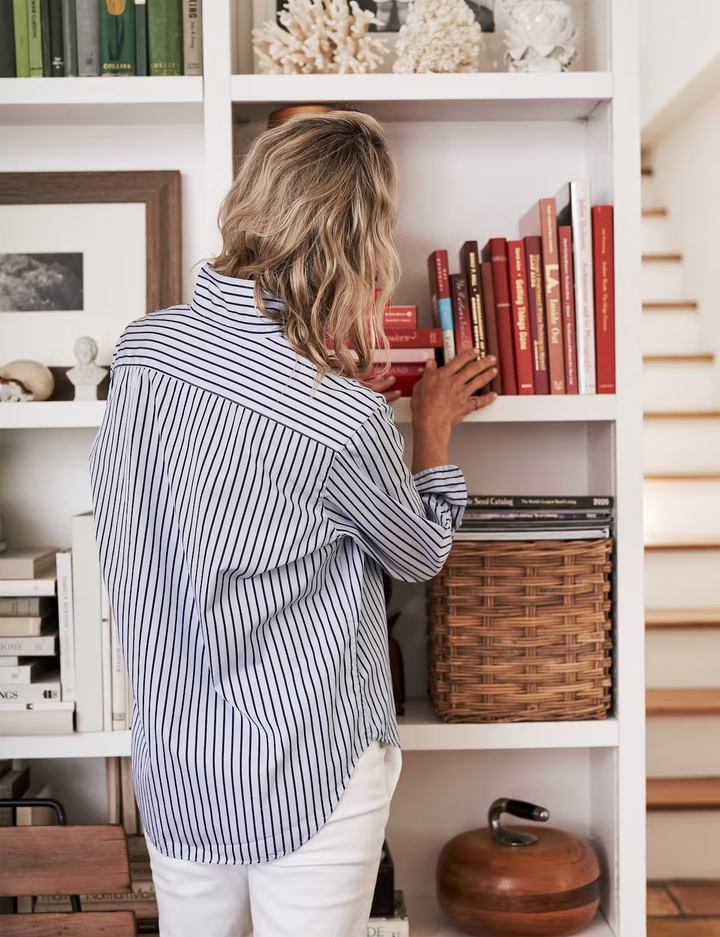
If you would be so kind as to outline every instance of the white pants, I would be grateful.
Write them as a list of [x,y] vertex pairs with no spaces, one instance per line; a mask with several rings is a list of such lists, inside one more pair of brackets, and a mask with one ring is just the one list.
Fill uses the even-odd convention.
[[334,812],[324,826],[298,850],[272,862],[250,865],[205,864],[165,857],[148,843],[159,911],[161,937],[296,937],[315,933],[337,937],[361,937],[369,917],[391,799],[401,770],[401,755],[398,749],[374,742],[362,756]]

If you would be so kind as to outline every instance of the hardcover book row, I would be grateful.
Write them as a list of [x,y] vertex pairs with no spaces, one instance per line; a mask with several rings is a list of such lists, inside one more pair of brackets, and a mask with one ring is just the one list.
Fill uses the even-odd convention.
[[113,75],[146,76],[179,75],[196,76],[202,74],[202,0],[137,0],[133,3],[115,0],[0,0],[0,77],[87,77]]
[[489,389],[502,395],[589,394],[615,394],[615,316],[613,206],[591,206],[591,190],[588,182],[571,182],[554,198],[542,199],[519,221],[520,239],[491,238],[480,253],[477,242],[465,242],[460,252],[460,273],[450,274],[447,251],[437,249],[428,260],[430,287],[435,323],[443,332],[443,356],[446,363],[460,351],[474,347],[480,356],[492,355],[497,359],[499,372]]

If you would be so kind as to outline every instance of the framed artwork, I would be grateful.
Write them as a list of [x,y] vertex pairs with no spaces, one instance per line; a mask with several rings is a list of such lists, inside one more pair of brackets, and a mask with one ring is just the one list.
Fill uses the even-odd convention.
[[181,174],[175,171],[143,172],[0,173],[0,364],[22,358],[36,360],[52,368],[67,368],[74,364],[73,345],[80,336],[91,336],[99,346],[98,364],[109,364],[115,343],[127,324],[145,313],[181,302]]

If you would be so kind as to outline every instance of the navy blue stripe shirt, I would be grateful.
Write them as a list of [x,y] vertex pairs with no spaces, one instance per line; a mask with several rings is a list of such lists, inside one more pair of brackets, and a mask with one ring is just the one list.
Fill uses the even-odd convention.
[[[89,459],[101,562],[133,689],[132,755],[138,803],[148,837],[161,853],[180,859],[219,863],[265,862],[297,849],[323,825],[334,809],[360,756],[373,740],[398,745],[388,660],[387,630],[381,570],[400,580],[423,581],[440,571],[466,503],[465,481],[458,467],[444,466],[411,476],[402,459],[403,445],[386,400],[354,380],[328,374],[319,384],[315,366],[291,348],[281,326],[254,306],[252,282],[224,277],[205,267],[200,273],[192,303],[150,314],[128,326],[115,351],[106,415]],[[268,309],[282,312],[281,304],[268,299]]]

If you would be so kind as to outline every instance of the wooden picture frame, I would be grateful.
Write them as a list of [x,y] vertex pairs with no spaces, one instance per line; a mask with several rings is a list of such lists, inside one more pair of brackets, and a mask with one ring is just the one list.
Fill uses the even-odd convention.
[[182,278],[181,172],[171,170],[161,171],[0,173],[0,205],[118,203],[144,203],[146,212],[146,313],[181,303]]

